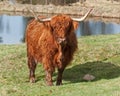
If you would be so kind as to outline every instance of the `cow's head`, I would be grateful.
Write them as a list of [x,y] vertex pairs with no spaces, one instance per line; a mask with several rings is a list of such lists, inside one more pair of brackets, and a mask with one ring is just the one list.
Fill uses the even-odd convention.
[[[42,23],[46,22],[49,23],[49,26],[54,37],[58,44],[63,45],[67,43],[67,37],[72,33],[70,32],[74,32],[77,28],[78,24],[78,22],[82,21],[88,16],[92,9],[91,9],[81,18],[71,18],[70,16],[62,14],[56,15],[51,18],[41,19],[37,17],[33,12],[33,14],[36,20],[40,21],[38,22],[44,22]],[[79,21],[77,22],[75,21]]]
[[76,30],[78,23],[72,20],[70,16],[61,14],[55,16],[51,19],[50,24],[50,25],[52,32],[53,35],[58,44],[59,44],[63,45],[67,43],[67,39],[71,32],[74,32]]

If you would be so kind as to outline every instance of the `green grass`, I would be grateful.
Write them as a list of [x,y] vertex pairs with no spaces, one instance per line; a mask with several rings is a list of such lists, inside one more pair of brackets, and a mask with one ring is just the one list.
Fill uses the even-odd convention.
[[[79,47],[74,57],[74,59],[64,72],[63,79],[63,85],[61,86],[55,86],[49,87],[45,85],[44,79],[45,75],[43,70],[42,65],[39,64],[37,67],[36,74],[37,82],[34,84],[29,83],[28,80],[28,75],[29,71],[27,65],[26,51],[26,47],[25,44],[15,45],[0,45],[0,96],[120,96],[120,34],[116,35],[108,35],[102,36],[104,35],[98,36],[90,36],[82,37],[78,39],[78,45]],[[95,76],[95,80],[87,82],[82,79],[85,74],[91,74]],[[55,85],[56,77],[56,72],[53,77],[54,83]]]

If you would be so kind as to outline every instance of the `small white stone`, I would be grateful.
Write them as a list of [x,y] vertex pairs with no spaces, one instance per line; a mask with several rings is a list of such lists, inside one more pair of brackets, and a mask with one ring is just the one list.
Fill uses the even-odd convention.
[[95,79],[95,76],[89,74],[85,74],[87,75],[84,75],[83,80],[90,81]]

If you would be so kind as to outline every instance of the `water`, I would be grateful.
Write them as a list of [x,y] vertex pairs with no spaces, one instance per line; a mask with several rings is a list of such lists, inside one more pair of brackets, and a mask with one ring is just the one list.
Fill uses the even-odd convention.
[[93,21],[89,20],[91,21],[81,22],[79,25],[79,27],[77,31],[77,35],[78,37],[82,36],[93,35],[108,34],[116,34],[120,33],[120,24],[118,24],[113,22],[109,23],[107,23],[100,21]]
[[[19,44],[23,42],[25,37],[24,38],[25,34],[26,26],[29,19],[30,18],[28,18],[21,16],[13,16],[4,15],[0,16],[0,44]],[[88,20],[90,21],[81,22],[79,25],[79,27],[77,31],[76,30],[77,37],[91,35],[107,34],[115,34],[120,33],[120,24],[114,23],[110,22],[112,23],[107,23],[100,21],[96,21]]]
[[0,16],[0,44],[18,44],[23,42],[24,38],[25,31],[28,20],[28,19],[22,16],[12,16],[2,15],[4,16]]

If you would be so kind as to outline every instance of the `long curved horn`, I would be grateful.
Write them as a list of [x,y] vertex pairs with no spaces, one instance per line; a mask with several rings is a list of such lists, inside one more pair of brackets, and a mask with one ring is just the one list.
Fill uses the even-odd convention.
[[50,18],[40,19],[35,13],[32,9],[28,9],[33,15],[36,20],[40,22],[50,21],[52,19]]
[[90,9],[82,18],[72,18],[72,20],[76,21],[80,21],[78,22],[85,20],[86,18],[93,9],[94,8]]

